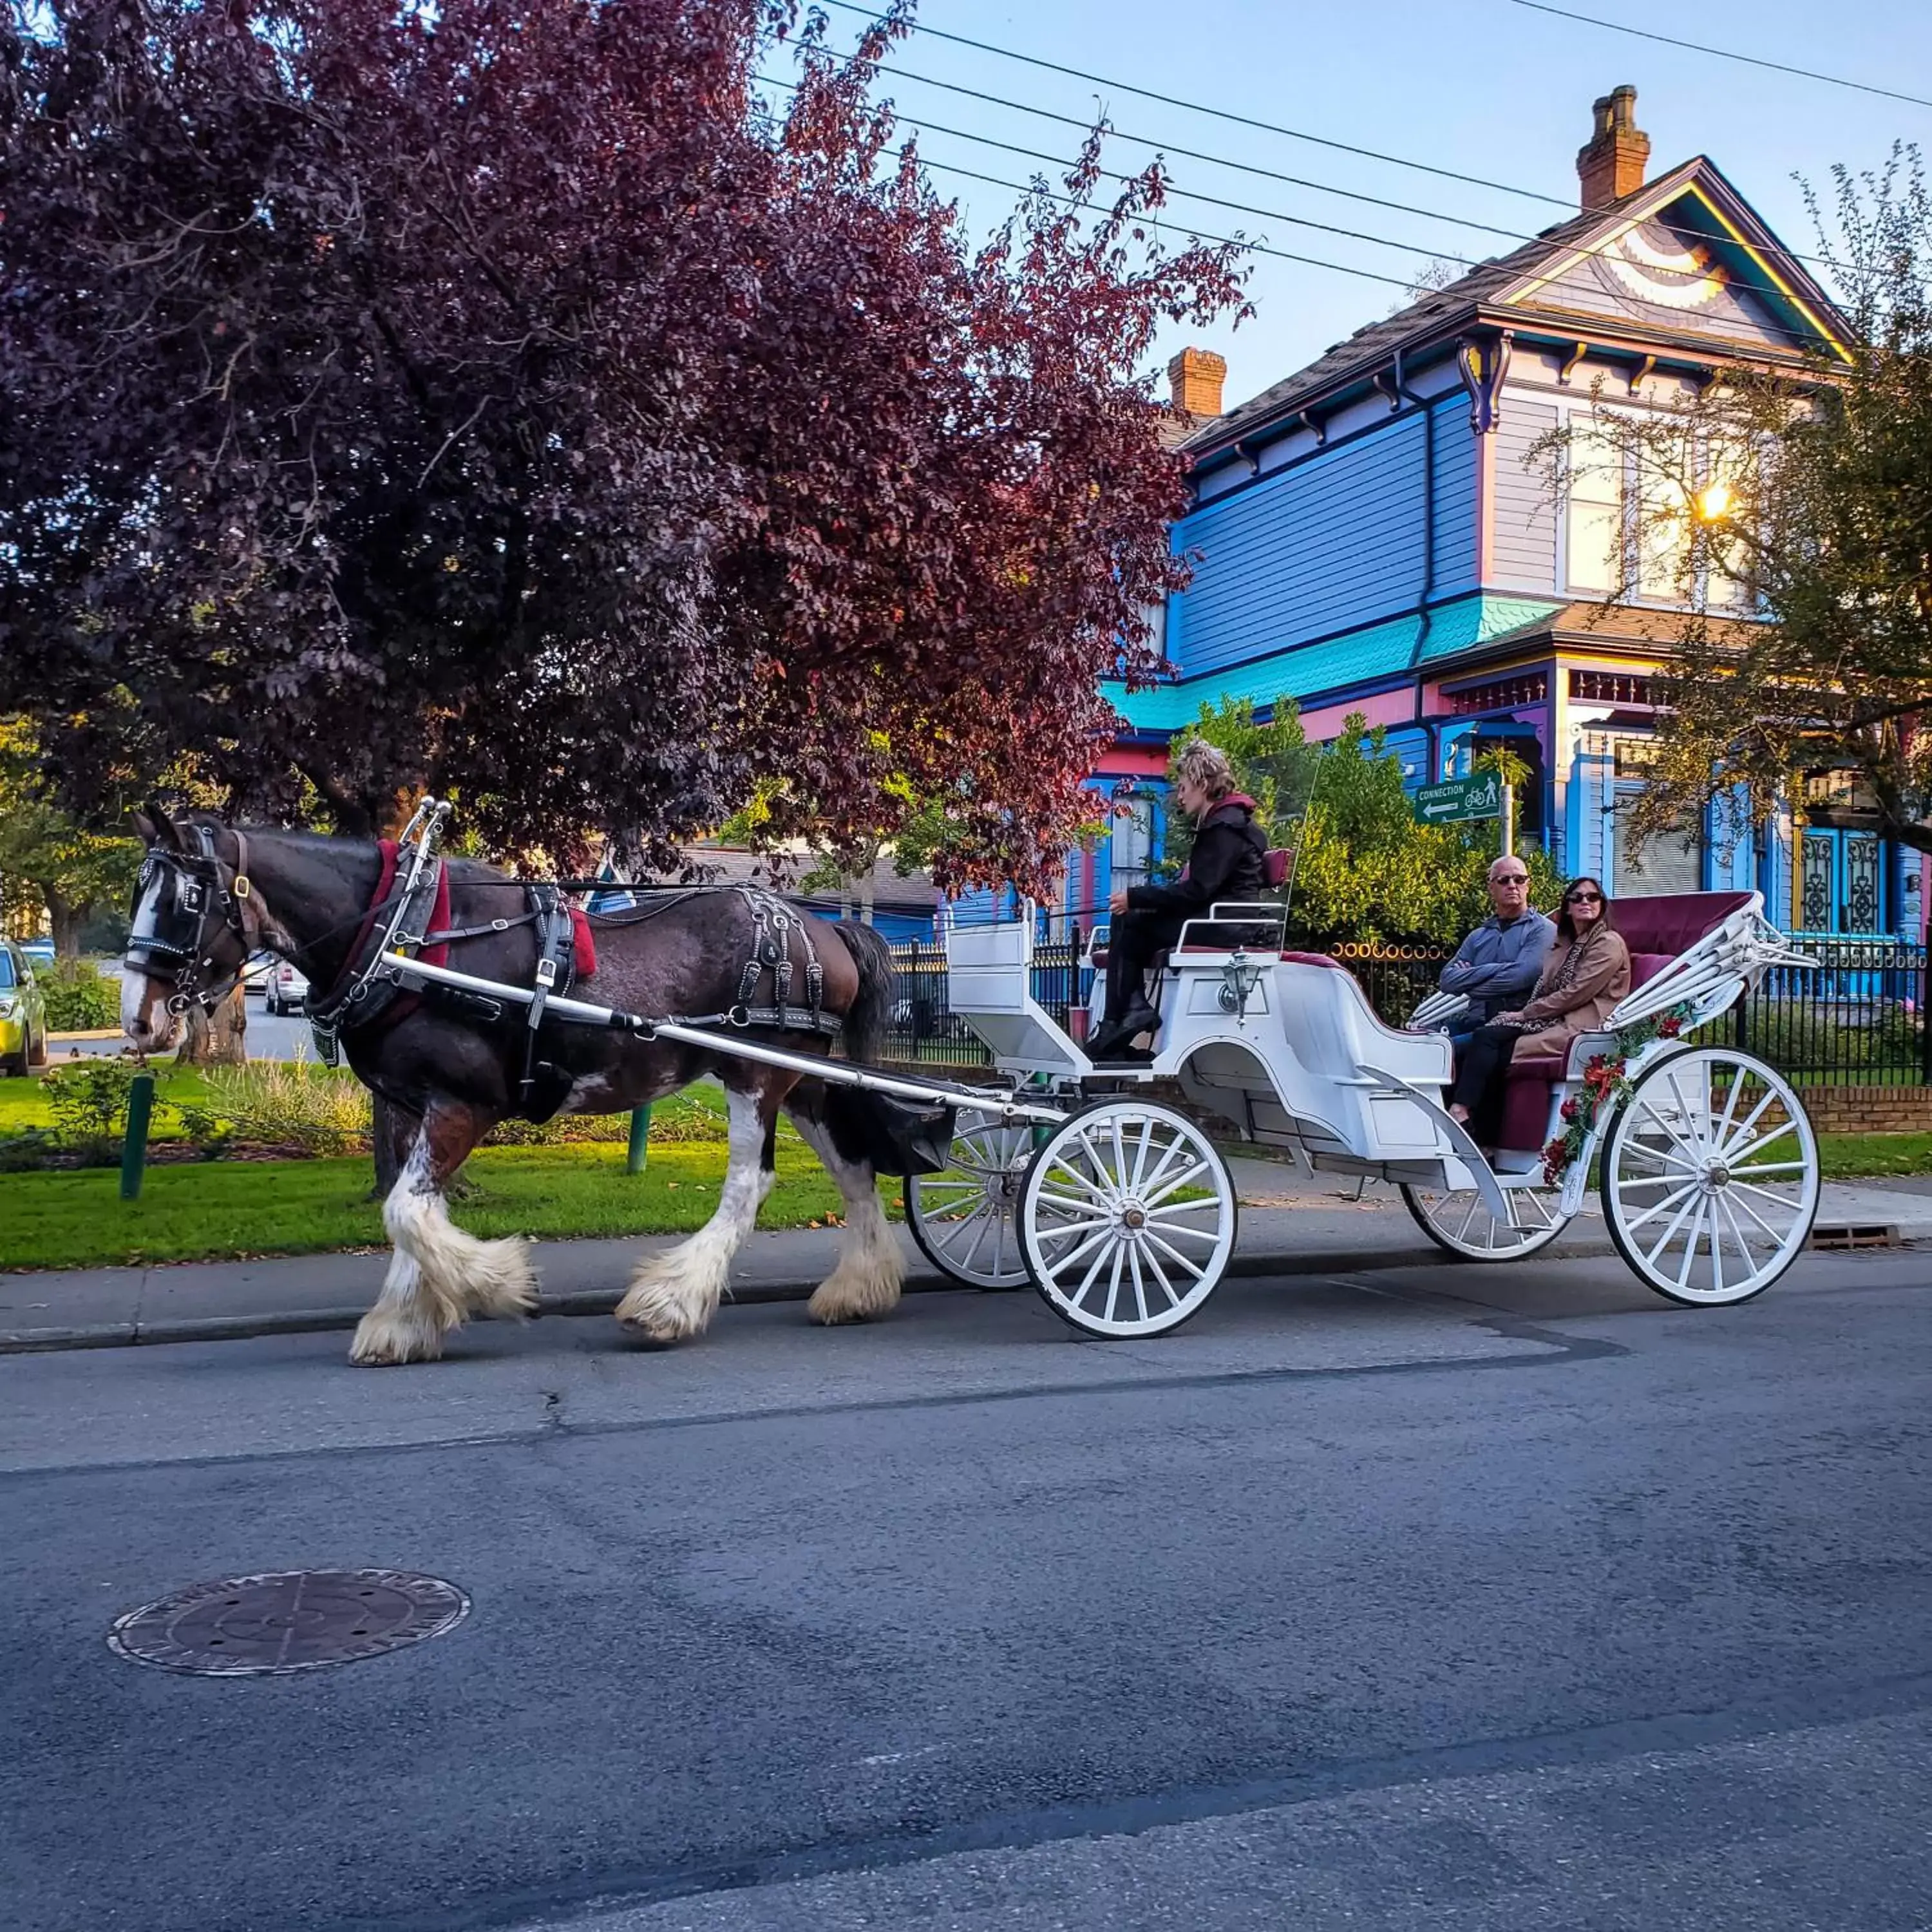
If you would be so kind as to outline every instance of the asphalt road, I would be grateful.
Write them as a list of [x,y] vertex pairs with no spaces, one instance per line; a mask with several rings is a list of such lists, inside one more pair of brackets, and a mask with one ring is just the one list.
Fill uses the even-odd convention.
[[[14,1932],[436,1932],[567,1924],[610,1932],[1035,1928],[1923,1928],[1932,1924],[1932,1526],[1928,1526],[1928,1256],[1816,1256],[1759,1303],[1718,1314],[1670,1310],[1603,1262],[1229,1283],[1190,1329],[1150,1346],[1083,1342],[1027,1297],[922,1296],[876,1329],[812,1332],[795,1306],[729,1310],[704,1343],[668,1354],[628,1349],[601,1320],[475,1331],[438,1367],[356,1373],[331,1336],[0,1360],[0,1920]],[[115,1615],[197,1580],[303,1565],[407,1567],[460,1583],[475,1607],[450,1634],[394,1654],[298,1676],[226,1682],[164,1674],[117,1659],[104,1641]]]

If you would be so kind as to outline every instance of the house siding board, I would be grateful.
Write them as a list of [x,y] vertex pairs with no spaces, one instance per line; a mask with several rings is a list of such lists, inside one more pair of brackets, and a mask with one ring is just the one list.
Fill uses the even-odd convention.
[[[1184,520],[1176,530],[1177,548],[1198,554],[1194,582],[1180,598],[1184,615],[1170,651],[1183,675],[1192,676],[1226,668],[1294,643],[1390,615],[1416,598],[1423,577],[1422,418],[1414,412],[1330,454],[1321,455],[1221,503],[1210,503]],[[1438,456],[1453,438],[1438,422]]]
[[1454,404],[1437,409],[1434,428],[1436,444],[1432,528],[1436,552],[1432,597],[1438,598],[1477,588],[1478,575],[1477,440],[1468,427],[1467,412],[1460,397]]
[[1556,590],[1556,508],[1539,466],[1529,453],[1538,440],[1557,428],[1558,412],[1556,405],[1506,394],[1498,416],[1492,484],[1491,579],[1497,585],[1551,593]]

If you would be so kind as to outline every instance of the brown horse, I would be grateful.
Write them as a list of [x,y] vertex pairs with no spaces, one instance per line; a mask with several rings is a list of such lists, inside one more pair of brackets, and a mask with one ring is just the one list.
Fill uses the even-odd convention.
[[[544,953],[562,963],[556,992],[568,984],[571,931],[562,913],[496,869],[475,861],[448,861],[430,911],[432,871],[413,901],[397,872],[395,847],[266,828],[230,828],[202,814],[174,820],[153,806],[136,820],[147,847],[125,967],[134,982],[129,1036],[145,1052],[167,1048],[188,1006],[219,998],[258,949],[288,958],[308,977],[311,1010],[335,1018],[343,1054],[362,1081],[419,1124],[383,1212],[394,1252],[380,1296],[357,1328],[350,1359],[368,1365],[430,1360],[469,1316],[520,1316],[535,1306],[535,1280],[524,1239],[478,1240],[450,1222],[442,1192],[471,1150],[505,1119],[630,1111],[712,1075],[727,1092],[730,1161],[716,1214],[697,1234],[638,1264],[616,1315],[634,1334],[664,1344],[702,1332],[727,1287],[730,1266],[773,1181],[777,1116],[787,1114],[838,1183],[846,1227],[838,1264],[810,1299],[812,1318],[831,1324],[882,1316],[898,1302],[904,1263],[877,1196],[881,1108],[873,1096],[705,1049],[549,1018],[532,1028],[526,1009],[460,992],[409,991],[384,975],[378,955],[398,908],[410,921],[399,937],[446,946],[451,968],[502,985],[532,986]],[[833,1038],[854,1060],[876,1059],[894,993],[890,950],[871,928],[818,920],[758,890],[718,887],[646,895],[638,911],[596,925],[593,998],[599,1005],[660,1018],[699,1017],[773,1047],[823,1054]]]

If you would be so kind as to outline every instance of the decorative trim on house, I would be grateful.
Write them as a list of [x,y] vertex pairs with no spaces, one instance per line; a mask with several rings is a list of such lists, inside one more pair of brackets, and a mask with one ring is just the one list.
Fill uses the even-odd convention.
[[1568,671],[1568,695],[1571,701],[1592,704],[1611,704],[1622,707],[1637,706],[1654,708],[1654,682],[1649,676],[1574,668]]
[[1503,383],[1509,367],[1514,332],[1502,328],[1490,337],[1466,336],[1458,344],[1457,363],[1465,386],[1471,398],[1471,429],[1480,436],[1494,430]]
[[1566,386],[1570,386],[1574,372],[1586,358],[1592,345],[1586,340],[1577,340],[1566,354],[1558,372],[1558,382]]
[[1642,358],[1630,376],[1629,382],[1629,393],[1634,396],[1640,393],[1642,385],[1655,370],[1658,358],[1655,354],[1647,354]]
[[1548,702],[1548,677],[1546,671],[1539,670],[1495,680],[1479,685],[1442,694],[1450,715],[1457,716],[1521,708]]

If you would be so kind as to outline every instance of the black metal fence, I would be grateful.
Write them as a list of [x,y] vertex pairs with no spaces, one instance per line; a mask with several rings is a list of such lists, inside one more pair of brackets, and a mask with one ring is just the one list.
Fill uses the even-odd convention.
[[1800,938],[1792,944],[1818,962],[1814,969],[1777,968],[1726,1017],[1732,1042],[1808,1083],[1840,1085],[1932,1085],[1932,1034],[1927,1030],[1928,952],[1925,946],[1892,940]]
[[[1778,968],[1714,1030],[1797,1078],[1814,1084],[1932,1085],[1932,1034],[1926,1018],[1932,992],[1925,946],[1889,940],[1803,939],[1793,943],[1818,961],[1815,969]],[[951,1015],[944,950],[936,945],[905,943],[892,948],[901,976],[887,1050],[894,1059],[968,1068],[988,1066],[990,1058],[964,1021]],[[1376,1012],[1397,1025],[1435,987],[1449,948],[1357,944],[1330,949],[1358,978]],[[1087,1001],[1077,944],[1052,940],[1035,947],[1033,996],[1063,1027]]]

